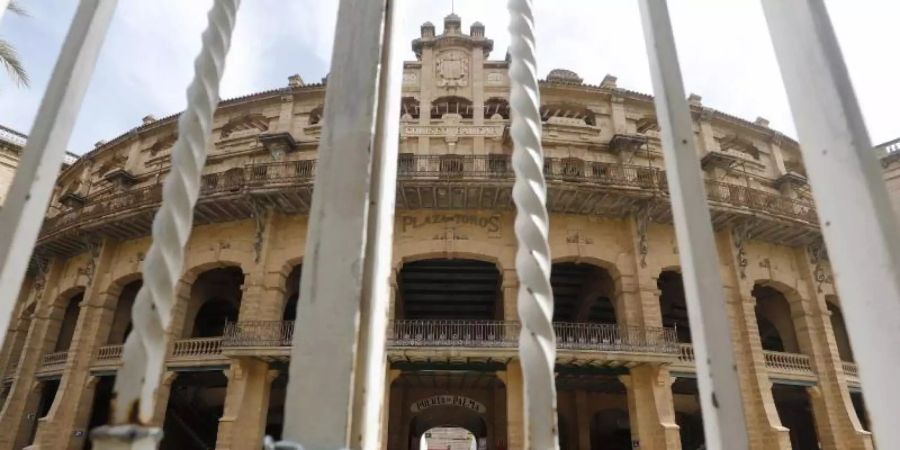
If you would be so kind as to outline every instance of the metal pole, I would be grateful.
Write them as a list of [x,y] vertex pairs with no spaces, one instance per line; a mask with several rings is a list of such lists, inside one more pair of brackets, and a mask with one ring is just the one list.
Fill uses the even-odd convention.
[[[20,162],[0,213],[0,330],[7,329],[55,185],[55,181],[62,165],[67,145],[85,93],[90,81],[116,5],[116,0],[82,0],[77,9],[27,141],[23,149]],[[0,333],[1,347],[6,333]]]
[[898,227],[878,164],[824,2],[820,0],[762,0],[763,7],[798,133],[808,174],[844,315],[871,419],[876,447],[883,449],[900,448],[900,430],[895,419],[900,393],[896,388],[896,374],[900,372],[900,239]]
[[[385,27],[390,26],[388,0],[368,1],[342,0],[339,7],[331,69],[328,77],[322,134],[319,144],[319,160],[307,235],[296,325],[291,354],[290,373],[285,411],[284,434],[286,440],[301,444],[309,450],[322,449],[356,448],[360,439],[370,440],[351,435],[360,430],[371,436],[370,424],[356,424],[372,415],[371,409],[360,415],[360,388],[372,386],[364,380],[382,362],[367,359],[358,352],[374,351],[382,356],[384,349],[377,350],[385,330],[369,328],[384,320],[382,297],[387,279],[384,265],[390,260],[366,260],[389,252],[391,228],[384,222],[390,213],[381,209],[394,203],[384,197],[394,189],[383,185],[391,181],[396,161],[384,161],[390,153],[375,155],[395,137],[375,134],[377,112],[397,115],[396,105],[379,106],[381,102],[397,102],[381,95],[396,95],[390,80],[383,80],[386,39]],[[386,132],[398,119],[384,116],[381,131]],[[375,236],[383,242],[368,242]],[[368,290],[380,282],[385,286]],[[382,185],[376,191],[373,182]]]
[[746,450],[749,445],[729,320],[720,276],[718,256],[705,193],[701,168],[695,150],[693,125],[684,89],[670,18],[665,0],[639,0],[654,90],[656,109],[661,131],[666,169],[690,322],[692,327],[697,376],[707,447],[712,450]]
[[359,338],[359,348],[363,350],[358,356],[361,377],[356,378],[353,417],[351,435],[362,442],[353,442],[353,447],[365,450],[379,450],[383,448],[381,427],[387,427],[387,413],[382,414],[386,373],[386,338],[391,290],[391,271],[399,141],[400,105],[402,82],[404,41],[396,38],[403,23],[402,9],[398,7],[399,0],[388,0],[384,29],[384,39],[379,80],[379,88],[370,194],[371,199],[364,266]]
[[215,110],[219,101],[219,89],[240,0],[216,0],[208,15],[208,26],[202,36],[203,46],[195,62],[194,78],[187,90],[187,107],[178,120],[178,139],[173,147],[171,168],[163,183],[163,201],[155,216],[152,228],[152,242],[143,264],[143,284],[135,300],[132,312],[133,329],[123,347],[122,366],[116,375],[112,425],[101,427],[91,432],[98,449],[153,449],[161,436],[161,429],[151,425],[156,404],[155,400],[164,369],[167,345],[167,331],[170,325],[176,286],[182,275],[184,260],[184,248],[192,231],[193,211],[199,195],[201,174],[206,160]]
[[542,450],[559,448],[556,409],[555,365],[556,357],[556,338],[552,323],[553,311],[553,294],[550,282],[551,260],[548,240],[549,218],[546,206],[546,185],[543,173],[544,159],[541,140],[540,93],[538,83],[532,0],[510,0],[507,7],[510,14],[511,60],[509,72],[511,84],[510,96],[511,116],[510,130],[514,145],[512,163],[515,174],[513,199],[516,206],[515,233],[517,238],[516,269],[519,282],[517,305],[522,326],[519,339],[519,356],[522,367],[524,392],[508,392],[508,395],[524,395],[524,413],[525,448]]

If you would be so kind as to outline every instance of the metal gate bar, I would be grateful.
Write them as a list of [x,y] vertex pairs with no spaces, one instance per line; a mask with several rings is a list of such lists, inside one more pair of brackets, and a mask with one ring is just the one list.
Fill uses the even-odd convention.
[[720,276],[719,263],[709,210],[707,205],[702,173],[695,149],[693,123],[687,103],[666,0],[639,0],[640,7],[661,137],[683,278],[685,295],[694,341],[698,387],[707,447],[711,450],[741,450],[749,447],[730,325]]
[[900,428],[896,423],[896,409],[900,402],[900,391],[896,387],[896,376],[900,371],[900,234],[877,160],[823,0],[761,0],[798,133],[823,235],[828,251],[853,353],[857,361],[867,407],[870,413],[876,447],[883,449],[900,449]]

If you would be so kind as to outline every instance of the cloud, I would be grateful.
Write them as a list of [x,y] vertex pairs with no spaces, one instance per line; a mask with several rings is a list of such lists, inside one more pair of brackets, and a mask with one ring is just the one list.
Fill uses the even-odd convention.
[[[121,0],[75,129],[70,149],[80,154],[91,149],[95,141],[112,138],[139,124],[145,114],[164,116],[184,109],[186,88],[193,75],[193,61],[199,51],[211,0]],[[681,0],[670,4],[687,91],[703,95],[704,104],[750,120],[762,115],[770,120],[773,127],[793,135],[793,125],[759,0]],[[223,99],[286,85],[286,77],[297,72],[307,81],[317,81],[328,72],[338,0],[251,0],[242,3],[221,89]],[[542,76],[557,66],[574,70],[590,83],[598,83],[606,73],[617,75],[621,87],[652,93],[638,8],[633,0],[565,0],[535,3],[539,68]],[[900,125],[893,110],[900,101],[896,80],[900,62],[886,51],[897,40],[891,33],[900,18],[900,3],[893,0],[826,0],[873,140],[879,142],[900,136]],[[16,89],[0,81],[0,122],[28,133],[74,8],[74,2],[33,2],[31,18],[4,18],[0,34],[18,46],[34,79],[30,90]],[[464,30],[475,20],[485,23],[487,36],[495,40],[494,59],[502,59],[508,46],[506,1],[456,0],[455,11],[462,17]],[[399,35],[407,43],[418,36],[421,23],[431,20],[440,32],[444,15],[449,13],[450,1],[400,0],[406,16]]]

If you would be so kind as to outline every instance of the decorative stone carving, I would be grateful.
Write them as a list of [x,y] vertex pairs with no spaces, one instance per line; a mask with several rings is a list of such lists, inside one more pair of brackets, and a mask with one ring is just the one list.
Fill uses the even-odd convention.
[[267,131],[269,127],[267,118],[261,114],[249,114],[232,119],[223,126],[221,132],[221,138],[226,139],[232,137],[239,137],[262,132]]
[[611,151],[618,153],[633,153],[641,149],[647,142],[647,138],[643,136],[627,134],[617,134],[610,140],[609,147]]
[[435,66],[437,78],[437,85],[441,87],[460,87],[468,85],[469,62],[466,54],[458,50],[448,50],[438,55]]
[[291,134],[287,132],[281,132],[279,133],[267,133],[259,135],[259,141],[270,153],[274,160],[279,161],[289,152],[295,150],[297,147],[297,143]]
[[643,268],[647,267],[646,258],[649,249],[647,235],[647,227],[649,223],[650,215],[650,210],[648,206],[644,205],[639,208],[635,213],[636,229],[638,236],[638,251],[640,258],[640,266]]
[[565,84],[579,85],[583,84],[583,80],[576,72],[565,69],[552,69],[547,77],[547,81],[550,82]]
[[750,237],[751,222],[745,222],[733,228],[733,240],[736,253],[735,257],[741,279],[746,278],[746,268],[748,265],[748,258],[747,258],[744,246],[745,243]]
[[823,292],[822,285],[825,284],[833,284],[833,278],[829,271],[825,267],[824,262],[828,259],[827,250],[823,242],[820,240],[807,247],[810,262],[813,266],[813,276],[817,286],[817,290],[819,293]]

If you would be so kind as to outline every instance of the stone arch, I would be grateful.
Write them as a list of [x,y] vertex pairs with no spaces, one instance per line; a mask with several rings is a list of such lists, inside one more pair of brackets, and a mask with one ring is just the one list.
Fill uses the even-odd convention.
[[[614,263],[598,256],[586,255],[564,255],[553,259],[551,268],[564,265],[591,266],[600,269],[600,275],[605,274],[604,286],[597,286],[603,289],[603,293],[606,297],[613,310],[616,323],[625,323],[625,310],[622,280],[622,274],[618,266]],[[553,283],[553,270],[551,269],[551,283]],[[554,311],[556,317],[563,318]]]
[[51,316],[57,320],[58,327],[55,331],[55,337],[52,346],[54,352],[60,352],[69,350],[76,332],[79,321],[81,309],[81,304],[84,300],[85,288],[68,289],[67,291],[56,299],[57,304]]
[[324,105],[319,105],[312,109],[309,114],[308,123],[309,126],[316,125],[320,124],[323,118],[324,114]]
[[199,300],[198,292],[194,289],[197,282],[203,274],[220,269],[234,268],[241,271],[241,275],[245,275],[239,262],[224,259],[216,261],[208,261],[194,265],[187,269],[176,287],[176,304],[173,310],[172,331],[175,336],[193,335],[193,327],[196,316],[203,302]]
[[401,98],[401,117],[405,119],[418,119],[420,116],[420,102],[416,97],[412,96],[405,96]]
[[115,288],[107,291],[107,295],[111,303],[112,317],[109,326],[106,343],[110,345],[115,345],[124,344],[125,340],[132,329],[131,315],[132,309],[138,293],[142,287],[143,281],[140,274],[133,274],[121,278],[114,283]]
[[[756,300],[755,312],[761,341],[765,350],[782,351],[793,353],[809,353],[801,339],[798,330],[802,328],[798,322],[803,315],[798,292],[784,283],[772,280],[759,280],[754,283],[751,293]],[[780,340],[781,349],[777,348]]]
[[399,270],[404,263],[425,259],[471,259],[494,263],[502,274],[504,270],[514,268],[514,258],[515,250],[497,244],[480,241],[476,242],[470,241],[462,241],[454,242],[452,249],[448,248],[446,241],[423,241],[398,243],[393,250],[394,269]]
[[495,120],[500,119],[509,120],[510,114],[510,108],[508,100],[506,98],[498,97],[490,97],[484,101],[485,116],[486,118]]
[[657,279],[657,287],[659,291],[661,322],[664,327],[672,327],[676,329],[678,342],[683,343],[691,343],[692,341],[686,296],[680,267],[670,267],[661,271]]
[[221,129],[221,138],[224,139],[235,136],[236,137],[259,133],[269,130],[268,118],[259,113],[250,113],[230,119]]
[[430,116],[433,119],[440,119],[445,114],[457,114],[466,119],[471,119],[473,116],[473,104],[471,100],[464,97],[456,96],[444,96],[432,100]]

